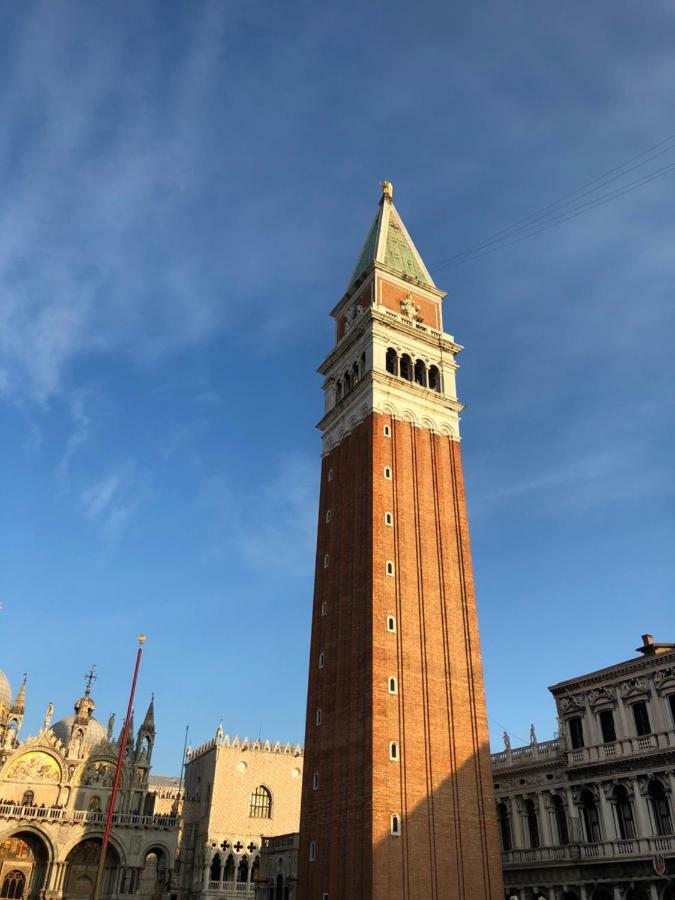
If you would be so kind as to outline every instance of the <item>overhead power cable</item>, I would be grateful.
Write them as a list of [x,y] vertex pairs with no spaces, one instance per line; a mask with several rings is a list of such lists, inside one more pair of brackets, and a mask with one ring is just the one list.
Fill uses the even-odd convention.
[[624,178],[632,172],[665,155],[675,149],[675,133],[644,151],[605,172],[571,192],[492,234],[479,244],[461,251],[430,267],[432,271],[438,271],[450,265],[459,265],[531,237],[594,208],[600,206],[671,172],[675,164],[670,164],[624,184],[619,183],[606,194],[597,194],[602,188]]

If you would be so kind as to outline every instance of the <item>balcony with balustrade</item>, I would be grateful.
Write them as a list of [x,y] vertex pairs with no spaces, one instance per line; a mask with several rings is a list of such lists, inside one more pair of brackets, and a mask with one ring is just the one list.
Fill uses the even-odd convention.
[[[104,825],[106,816],[104,812],[77,810],[59,807],[28,806],[3,802],[0,806],[0,819],[4,819],[35,822],[42,822],[46,824],[57,823],[88,825]],[[114,813],[112,823],[114,828],[161,829],[168,830],[177,828],[178,818],[174,816],[162,815],[141,815],[130,813]]]
[[210,881],[208,884],[208,890],[204,892],[205,896],[211,900],[234,900],[234,898],[251,897],[255,896],[255,882],[228,882]]
[[672,854],[675,850],[675,835],[667,835],[618,840],[611,840],[594,843],[574,843],[564,846],[545,847],[509,850],[501,853],[504,868],[527,867],[540,865],[547,866],[553,863],[575,862],[624,859],[640,860],[640,859],[651,860],[655,855]]

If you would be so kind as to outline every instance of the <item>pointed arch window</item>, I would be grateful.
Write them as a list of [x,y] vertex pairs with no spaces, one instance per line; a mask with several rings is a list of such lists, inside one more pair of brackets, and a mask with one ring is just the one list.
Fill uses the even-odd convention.
[[390,694],[395,695],[398,693],[397,680],[395,676],[390,676],[388,680],[388,690]]
[[31,789],[24,792],[22,800],[22,806],[27,806],[29,807],[34,805],[34,793]]
[[400,758],[398,743],[395,741],[391,741],[389,745],[389,759],[392,761],[398,762]]
[[26,882],[25,874],[18,870],[11,870],[5,877],[2,883],[2,887],[0,891],[0,897],[10,900],[23,900]]
[[396,837],[400,836],[401,832],[401,822],[399,813],[393,813],[390,818],[390,827],[391,835]]
[[264,785],[260,785],[252,792],[250,800],[249,817],[256,818],[270,819],[272,816],[272,800],[271,793]]

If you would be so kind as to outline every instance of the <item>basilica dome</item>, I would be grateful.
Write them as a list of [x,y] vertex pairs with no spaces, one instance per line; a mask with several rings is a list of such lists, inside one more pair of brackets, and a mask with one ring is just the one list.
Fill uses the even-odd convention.
[[0,707],[5,706],[8,708],[12,706],[13,697],[10,683],[4,671],[0,670]]
[[[83,754],[86,758],[101,742],[107,741],[107,732],[103,725],[91,716],[84,730]],[[68,743],[76,717],[74,715],[70,715],[59,721],[54,724],[51,729],[55,736],[65,745]]]

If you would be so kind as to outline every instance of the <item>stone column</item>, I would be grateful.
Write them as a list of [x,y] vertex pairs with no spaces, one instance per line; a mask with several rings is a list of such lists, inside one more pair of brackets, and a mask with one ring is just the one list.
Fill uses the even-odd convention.
[[514,849],[522,849],[525,845],[523,838],[522,825],[519,812],[517,799],[512,796],[508,798],[510,813],[512,836],[512,842]]
[[540,845],[544,847],[548,847],[552,846],[550,822],[543,792],[538,792],[537,796],[539,813],[540,827]]
[[616,836],[613,818],[612,811],[605,795],[604,785],[599,785],[599,791],[601,818],[601,840],[614,840]]
[[652,837],[651,818],[647,806],[647,802],[646,798],[642,796],[638,784],[637,779],[631,779],[631,785],[633,789],[633,797],[632,797],[635,816],[635,820],[636,832],[638,837]]
[[650,896],[651,900],[659,900],[659,894],[657,886],[653,883],[650,883],[649,886]]
[[617,717],[618,721],[617,734],[618,739],[622,744],[632,736],[631,722],[629,720],[626,708],[622,698],[617,692]]
[[580,885],[580,900],[589,900],[588,893],[585,885]]
[[619,887],[617,886],[613,886],[613,896],[614,900],[624,900],[622,893]]

